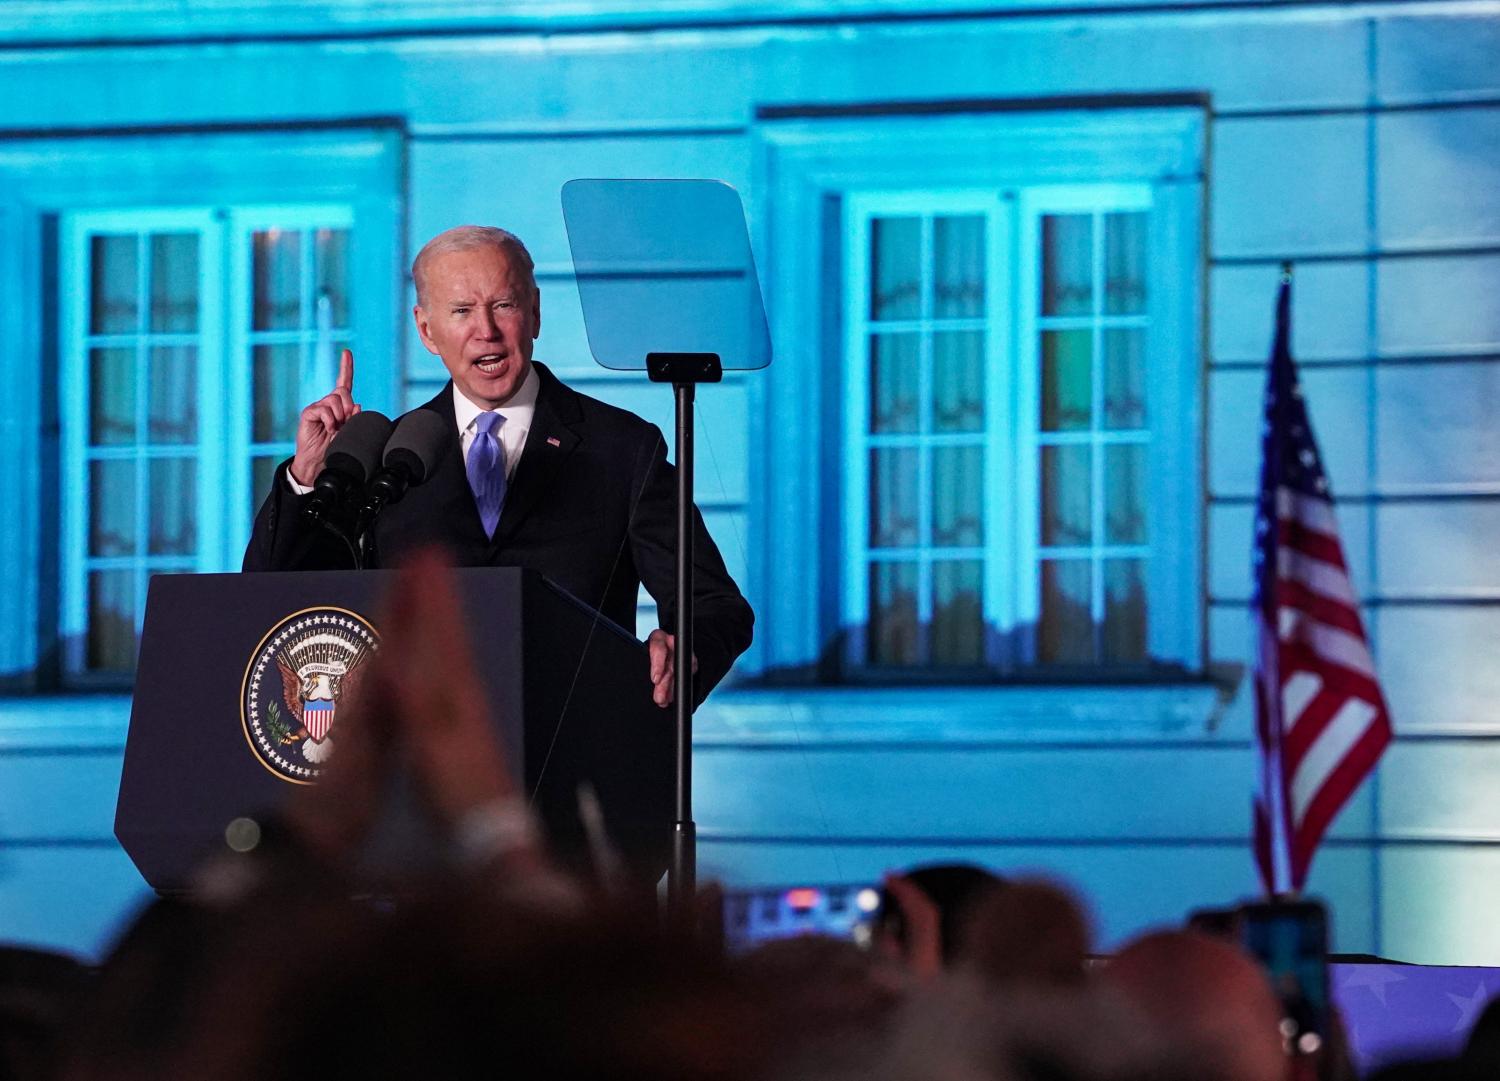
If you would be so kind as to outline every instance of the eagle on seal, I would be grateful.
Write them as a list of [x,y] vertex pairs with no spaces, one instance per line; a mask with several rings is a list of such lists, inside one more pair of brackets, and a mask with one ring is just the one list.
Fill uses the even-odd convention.
[[366,654],[362,650],[360,656],[344,672],[328,671],[324,665],[308,666],[305,676],[292,666],[284,654],[278,653],[276,658],[281,678],[284,701],[298,727],[281,738],[284,744],[301,743],[303,756],[311,763],[320,764],[329,758],[333,749],[332,734],[338,702],[354,695],[364,675]]

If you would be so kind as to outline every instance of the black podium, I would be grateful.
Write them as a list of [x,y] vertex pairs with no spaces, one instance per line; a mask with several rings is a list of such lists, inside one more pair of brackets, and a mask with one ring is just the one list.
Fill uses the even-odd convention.
[[[114,833],[148,883],[161,893],[182,890],[194,862],[223,841],[225,826],[236,817],[271,813],[301,784],[314,783],[338,754],[337,704],[379,646],[379,602],[395,572],[343,572],[157,576],[151,580]],[[652,704],[647,649],[630,634],[534,572],[509,567],[455,570],[466,622],[499,735],[559,854],[567,861],[581,860],[586,846],[578,815],[578,792],[587,783],[598,798],[609,839],[634,878],[653,883],[668,865],[672,820],[672,714]]]

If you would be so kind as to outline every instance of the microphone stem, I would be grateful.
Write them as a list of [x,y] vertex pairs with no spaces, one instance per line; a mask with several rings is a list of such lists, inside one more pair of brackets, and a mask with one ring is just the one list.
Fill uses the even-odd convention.
[[403,497],[410,484],[410,471],[403,465],[398,464],[380,472],[371,481],[356,517],[354,535],[362,542],[378,516],[387,505],[397,502]]

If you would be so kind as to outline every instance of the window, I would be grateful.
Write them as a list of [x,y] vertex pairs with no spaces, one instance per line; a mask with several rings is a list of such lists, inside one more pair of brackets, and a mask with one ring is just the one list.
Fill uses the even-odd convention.
[[986,459],[1004,410],[989,400],[1001,380],[991,371],[1002,318],[988,302],[997,285],[991,272],[996,234],[1002,230],[997,199],[887,195],[852,197],[848,204],[847,335],[846,369],[849,379],[848,441],[846,457],[846,541],[850,571],[845,584],[845,624],[867,631],[850,636],[851,664],[870,667],[977,666],[996,661],[996,643],[986,641],[985,625],[999,623],[992,606],[1002,593],[985,582],[1000,567],[1001,530],[983,496],[998,465]]
[[60,233],[63,464],[62,632],[66,678],[75,683],[120,682],[132,671],[149,578],[154,574],[229,570],[238,566],[255,508],[267,489],[275,464],[291,452],[299,409],[331,386],[338,349],[351,344],[348,253],[352,216],[347,207],[311,207],[87,212],[65,215]]
[[1145,270],[1149,258],[1150,189],[1102,188],[1028,192],[1021,198],[1023,227],[1016,263],[1025,283],[1021,291],[1017,431],[1021,441],[1017,486],[1027,494],[1021,519],[1018,621],[1035,632],[1023,638],[1021,661],[1045,665],[1134,666],[1148,662],[1148,570],[1152,556],[1148,350],[1151,303]]
[[[815,121],[767,127],[766,172],[774,199],[770,270],[775,350],[766,405],[770,416],[817,413],[826,468],[816,472],[788,453],[770,456],[766,490],[789,493],[766,519],[767,664],[772,670],[817,671],[827,679],[984,681],[1009,677],[1136,679],[1194,670],[1200,664],[1203,616],[1201,412],[1201,111],[1170,109]],[[825,537],[815,601],[799,603],[782,567],[809,565],[783,536],[805,531]],[[826,344],[823,367],[795,362],[818,339]]]
[[846,523],[851,572],[845,583],[845,623],[866,632],[850,636],[850,665],[875,669],[1003,668],[1031,665],[1137,665],[1146,661],[1147,465],[1151,441],[1146,419],[1145,340],[1150,321],[1145,277],[1149,188],[1119,185],[1000,193],[860,193],[846,201],[846,369],[849,379]]
[[312,209],[296,215],[286,210],[260,211],[235,214],[236,256],[241,262],[233,279],[250,294],[241,294],[232,307],[248,316],[244,342],[232,351],[249,359],[249,374],[235,379],[235,386],[250,393],[248,404],[232,403],[231,414],[250,417],[249,443],[241,452],[251,463],[250,471],[236,470],[235,480],[249,479],[248,506],[251,516],[268,490],[276,464],[293,454],[298,416],[302,407],[329,392],[340,349],[353,347],[349,297],[349,248],[351,223],[347,214]]

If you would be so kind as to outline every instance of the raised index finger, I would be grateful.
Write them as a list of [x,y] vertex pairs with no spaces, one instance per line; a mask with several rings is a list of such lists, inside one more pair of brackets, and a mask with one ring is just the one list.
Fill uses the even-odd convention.
[[340,352],[339,372],[335,386],[335,390],[344,390],[352,393],[353,367],[352,351],[346,348]]

